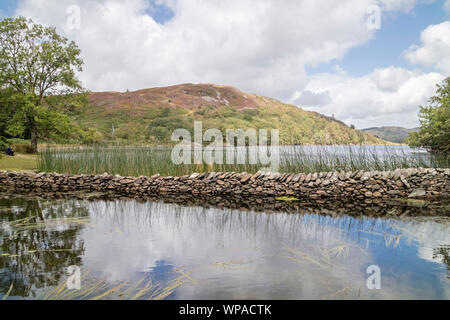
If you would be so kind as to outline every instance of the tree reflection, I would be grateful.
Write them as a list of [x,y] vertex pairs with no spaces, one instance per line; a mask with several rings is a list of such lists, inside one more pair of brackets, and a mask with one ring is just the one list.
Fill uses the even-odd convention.
[[445,265],[447,269],[447,278],[449,278],[450,280],[450,246],[441,246],[438,248],[433,249],[433,259],[437,259],[441,260],[444,265],[445,263]]
[[[84,225],[80,223],[69,223],[74,219],[88,217],[88,210],[81,206],[79,202],[61,202],[37,200],[9,199],[0,199],[0,293],[6,293],[12,284],[14,286],[9,296],[18,296],[22,297],[35,296],[38,289],[57,284],[61,278],[66,276],[67,267],[74,265],[81,266],[81,257],[84,252],[84,241],[78,236]],[[71,217],[68,224],[64,218]]]

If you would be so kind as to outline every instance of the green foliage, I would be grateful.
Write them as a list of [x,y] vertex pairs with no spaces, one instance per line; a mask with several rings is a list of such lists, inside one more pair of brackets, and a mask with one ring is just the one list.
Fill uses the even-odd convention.
[[17,18],[7,18],[0,21],[0,67],[1,71],[0,84],[14,88],[17,92],[22,94],[31,93],[37,94],[39,99],[43,98],[47,91],[58,92],[62,91],[58,87],[62,86],[66,89],[81,89],[81,85],[75,76],[75,71],[81,71],[83,62],[79,56],[80,51],[74,42],[69,42],[67,38],[58,35],[54,27],[45,27],[23,17]]
[[4,137],[0,136],[0,158],[2,157],[4,152],[8,147],[10,142]]
[[72,125],[70,118],[66,115],[57,110],[52,109],[44,107],[37,107],[37,111],[36,119],[37,129],[40,138],[56,140],[61,139],[67,138],[70,136]]
[[411,133],[408,138],[408,142],[411,147],[424,147],[429,149],[434,152],[450,154],[450,77],[447,77],[442,83],[437,85],[437,94],[430,99],[430,105],[425,107],[421,106],[419,115],[421,126],[419,132]]
[[91,108],[87,111],[85,120],[81,121],[83,125],[98,130],[108,141],[133,143],[170,144],[172,132],[176,129],[182,128],[187,130],[193,134],[194,121],[202,121],[204,130],[215,128],[219,129],[225,138],[227,129],[280,129],[280,143],[285,145],[324,144],[328,145],[337,144],[383,144],[384,142],[370,135],[352,129],[334,120],[318,116],[314,113],[305,111],[293,106],[272,103],[272,105],[262,106],[256,109],[239,109],[233,106],[223,106],[215,107],[208,105],[202,106],[192,111],[177,107],[150,107],[136,114],[134,109],[125,106],[115,110],[108,110],[103,107],[97,107]]
[[[58,135],[65,137],[70,132],[69,117],[63,113],[71,111],[79,104],[79,95],[72,104],[66,104],[64,109],[55,101],[73,98],[73,94],[81,91],[82,87],[75,75],[76,71],[81,71],[83,62],[80,57],[80,51],[73,41],[69,42],[67,38],[58,35],[55,28],[45,27],[23,17],[17,18],[7,18],[0,21],[0,87],[3,91],[0,103],[2,110],[0,114],[7,119],[4,132],[10,136],[19,137],[29,135],[32,148],[37,152],[37,140],[44,137],[53,138]],[[48,99],[48,105],[45,106],[45,99],[49,94],[55,96]]]
[[103,134],[95,129],[91,128],[85,128],[87,129],[79,130],[79,135],[81,142],[82,143],[88,145],[94,145],[99,144],[105,140],[104,138],[105,138]]
[[149,112],[149,114],[152,119],[147,125],[145,129],[145,136],[146,140],[151,142],[158,143],[163,143],[165,144],[170,143],[171,139],[172,132],[177,129],[185,129],[189,131],[189,132],[193,132],[193,119],[186,114],[186,110],[179,108],[173,108],[164,107],[160,108],[156,108]]
[[0,135],[21,138],[30,138],[31,125],[36,130],[35,134],[37,138],[42,139],[58,141],[63,141],[68,138],[74,130],[75,126],[68,114],[65,114],[62,109],[51,106],[42,106],[33,104],[36,98],[35,94],[26,94],[24,95],[13,92],[10,96],[0,96],[0,105],[2,106],[1,119],[2,126],[0,129]]

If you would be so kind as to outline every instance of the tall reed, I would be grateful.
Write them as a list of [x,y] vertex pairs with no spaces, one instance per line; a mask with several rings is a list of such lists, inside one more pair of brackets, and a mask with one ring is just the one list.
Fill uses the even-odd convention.
[[[138,146],[122,147],[77,147],[71,146],[62,148],[46,148],[41,151],[38,157],[38,169],[42,172],[51,172],[75,174],[101,174],[105,172],[125,176],[133,176],[161,174],[163,176],[179,176],[186,175],[196,172],[242,172],[255,173],[268,165],[248,163],[248,156],[245,164],[221,164],[209,165],[205,163],[201,164],[178,165],[174,164],[171,158],[172,149],[165,147],[142,147]],[[449,168],[449,158],[430,154],[425,152],[414,152],[406,151],[401,147],[376,147],[344,146],[336,147],[291,146],[287,147],[280,147],[280,162],[279,173],[303,173],[337,171],[374,170],[385,171],[399,168],[438,167]]]

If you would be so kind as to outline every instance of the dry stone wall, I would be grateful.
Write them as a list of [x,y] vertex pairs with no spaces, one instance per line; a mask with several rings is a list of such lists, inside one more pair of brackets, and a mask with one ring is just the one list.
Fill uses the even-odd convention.
[[0,186],[16,188],[35,192],[44,191],[58,192],[79,191],[94,191],[129,196],[154,196],[171,198],[186,195],[200,198],[211,197],[221,197],[247,200],[251,198],[272,198],[285,196],[311,200],[324,199],[343,199],[352,200],[402,198],[448,198],[450,190],[450,169],[410,169],[384,171],[328,172],[309,174],[275,174],[259,172],[255,174],[241,173],[195,173],[189,176],[177,177],[162,177],[158,175],[150,177],[125,177],[106,174],[98,175],[73,175],[50,173],[24,173],[0,171]]

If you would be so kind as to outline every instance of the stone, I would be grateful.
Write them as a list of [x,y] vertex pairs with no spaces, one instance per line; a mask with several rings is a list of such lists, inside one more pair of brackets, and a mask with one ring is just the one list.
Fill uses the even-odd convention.
[[407,181],[403,175],[400,176],[400,180],[407,188],[411,188],[409,183]]
[[365,172],[360,178],[361,181],[365,181],[369,180],[370,176],[371,178],[371,173],[369,172]]
[[191,179],[195,179],[199,177],[199,173],[194,173],[188,178]]
[[128,179],[122,179],[124,180],[120,180],[119,183],[124,184],[130,184],[134,182],[134,180]]
[[255,180],[256,179],[262,175],[262,173],[263,172],[259,171],[251,177],[251,180]]
[[426,191],[423,189],[418,188],[420,189],[416,189],[408,196],[409,198],[424,197],[426,195]]
[[293,176],[292,174],[288,176],[286,180],[286,183],[288,183],[294,178],[294,174]]
[[378,198],[382,197],[382,194],[379,192],[374,192],[372,195],[373,197]]
[[401,171],[400,169],[396,169],[393,174],[392,179],[395,180],[399,180],[401,175]]
[[368,204],[386,199],[398,197],[449,197],[449,169],[421,169],[405,169],[392,171],[352,172],[326,172],[305,174],[247,173],[195,173],[181,177],[162,177],[158,174],[150,178],[143,176],[137,178],[107,175],[65,175],[49,173],[21,173],[0,171],[0,182],[5,186],[38,192],[53,190],[57,194],[63,191],[70,192],[86,191],[91,190],[135,198],[147,195],[170,197],[180,200],[187,199],[193,195],[219,202],[222,196],[239,199],[251,196],[259,199],[264,202],[265,197],[280,195],[301,195],[306,199],[315,199],[320,202],[341,196],[364,200]]
[[310,172],[305,178],[304,182],[307,183],[309,183],[311,180],[311,176],[312,176]]

